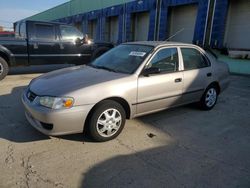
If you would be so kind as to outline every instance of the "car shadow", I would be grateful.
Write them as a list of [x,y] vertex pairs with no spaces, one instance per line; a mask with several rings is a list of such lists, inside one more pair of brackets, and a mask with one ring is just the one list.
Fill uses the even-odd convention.
[[[248,144],[249,142],[249,127],[240,129],[238,125],[233,123],[231,118],[224,119],[228,116],[223,112],[221,112],[220,106],[216,107],[213,111],[200,111],[194,104],[181,107],[167,110],[141,117],[136,120],[143,123],[142,125],[151,127],[154,134],[146,136],[142,139],[137,139],[133,140],[133,134],[130,139],[137,142],[126,141],[128,140],[117,138],[116,142],[122,150],[127,150],[127,154],[118,154],[114,153],[112,157],[98,163],[82,174],[82,181],[79,187],[98,188],[116,188],[159,187],[202,187],[206,188],[213,187],[223,187],[227,188],[240,187],[249,187],[250,183],[249,169],[250,165]],[[162,141],[160,146],[150,147],[151,144],[159,144],[160,139],[156,132],[157,128],[163,133],[165,137],[169,137],[170,141]],[[208,118],[216,116],[216,121],[211,122]],[[143,150],[140,146],[148,145],[149,149]],[[139,137],[140,133],[136,133],[135,137]]]
[[26,86],[19,86],[21,87],[16,87],[12,89],[12,90],[9,94],[1,95],[0,98],[0,120],[1,118],[0,127],[0,138],[15,142],[31,142],[33,141],[49,139],[49,137],[42,134],[37,131],[32,127],[30,126],[25,117],[24,113],[24,109],[22,105],[21,98],[22,93]]
[[[97,164],[86,173],[82,174],[83,178],[82,183],[79,187],[86,188],[128,188],[126,187],[133,188],[141,187],[145,188],[158,187],[169,187],[173,188],[192,187],[201,187],[205,188],[216,187],[232,188],[237,187],[249,187],[250,183],[250,179],[247,172],[243,172],[248,168],[242,164],[233,163],[229,156],[223,156],[225,161],[224,161],[219,158],[214,158],[215,152],[204,154],[204,152],[196,151],[191,147],[174,143],[172,144],[126,155],[116,156],[101,163]],[[245,157],[238,157],[240,160]],[[203,145],[198,143],[201,147]],[[233,152],[229,153],[233,155]]]

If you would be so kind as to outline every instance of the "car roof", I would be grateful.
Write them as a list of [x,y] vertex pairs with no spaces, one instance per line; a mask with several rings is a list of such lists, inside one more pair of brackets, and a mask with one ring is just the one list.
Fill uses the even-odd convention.
[[154,47],[165,46],[183,46],[198,47],[195,45],[186,43],[176,42],[160,41],[138,41],[134,42],[128,42],[123,44],[127,44],[142,45],[152,46]]

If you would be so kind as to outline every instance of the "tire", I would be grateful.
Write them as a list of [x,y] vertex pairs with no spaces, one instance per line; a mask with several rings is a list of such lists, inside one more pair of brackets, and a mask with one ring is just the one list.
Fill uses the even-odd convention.
[[98,104],[95,108],[89,119],[88,124],[88,132],[93,140],[99,142],[103,142],[111,140],[115,138],[120,134],[124,127],[126,119],[126,116],[124,108],[118,103],[114,101],[110,100],[105,100]]
[[216,105],[218,97],[218,88],[214,85],[210,85],[205,91],[200,101],[200,103],[199,103],[202,110],[210,110]]
[[92,61],[104,54],[106,52],[110,50],[110,48],[106,47],[101,47],[97,48],[94,52],[92,56],[92,60],[91,58]]
[[0,80],[3,80],[7,75],[9,71],[9,67],[7,63],[4,59],[0,57]]

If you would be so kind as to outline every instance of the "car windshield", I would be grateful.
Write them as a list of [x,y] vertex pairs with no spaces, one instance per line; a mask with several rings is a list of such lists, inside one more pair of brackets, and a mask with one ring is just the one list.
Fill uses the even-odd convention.
[[95,60],[91,63],[88,65],[95,68],[104,69],[109,71],[122,73],[129,74],[133,74],[145,59],[153,48],[152,46],[125,44],[116,47],[106,53]]

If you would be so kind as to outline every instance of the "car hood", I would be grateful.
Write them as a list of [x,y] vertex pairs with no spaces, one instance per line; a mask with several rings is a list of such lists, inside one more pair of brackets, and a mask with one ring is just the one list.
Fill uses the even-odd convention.
[[51,72],[43,75],[37,78],[32,81],[29,87],[31,91],[38,95],[43,96],[45,95],[50,96],[67,96],[67,94],[80,89],[105,82],[122,78],[128,76],[125,74],[117,73],[108,71],[101,69],[97,69],[87,66],[80,66],[76,67],[72,67]]

